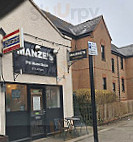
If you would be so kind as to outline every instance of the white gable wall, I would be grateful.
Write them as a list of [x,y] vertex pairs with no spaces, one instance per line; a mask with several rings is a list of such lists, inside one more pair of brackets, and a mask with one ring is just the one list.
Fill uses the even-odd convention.
[[[24,32],[35,36],[44,39],[68,46],[71,46],[71,41],[62,37],[60,33],[49,23],[31,3],[31,2],[27,0],[24,3],[9,14],[3,18],[0,22],[0,27],[2,27],[7,34],[12,32],[17,29],[21,27],[23,28]],[[25,40],[33,43],[38,44],[51,48],[59,49],[60,48],[59,52],[57,55],[57,66],[58,76],[60,81],[58,83],[55,77],[48,77],[36,75],[31,75],[25,74],[19,75],[17,79],[16,78],[16,82],[29,83],[48,84],[59,85],[63,85],[63,91],[64,97],[63,95],[64,103],[64,117],[73,115],[72,96],[72,86],[71,69],[69,73],[67,71],[67,60],[66,53],[67,49],[70,50],[70,48],[68,48],[45,42],[41,41],[29,36],[24,35]],[[13,67],[12,54],[10,53],[11,54],[7,54],[2,57],[3,69],[3,73],[4,79],[5,81],[14,82],[13,75]],[[5,104],[1,102],[0,108],[1,112],[0,121],[0,134],[5,134],[5,113],[4,115],[5,109]],[[0,96],[0,100],[4,99],[4,94],[3,92],[3,99],[1,94]],[[64,74],[65,78],[61,79]]]

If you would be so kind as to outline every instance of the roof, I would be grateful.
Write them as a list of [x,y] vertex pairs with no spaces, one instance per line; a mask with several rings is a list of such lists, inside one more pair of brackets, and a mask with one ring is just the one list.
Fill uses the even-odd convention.
[[113,44],[111,44],[111,50],[113,54],[115,54],[125,57],[133,57],[133,44],[126,46],[118,48],[119,47],[117,47]]
[[67,34],[72,34],[70,29],[74,27],[75,26],[71,24],[55,16],[50,13],[43,10],[42,11],[51,21],[62,33],[63,34],[67,35],[65,34],[69,33]]
[[[34,0],[30,0],[35,7],[42,13],[43,13],[45,17],[52,25],[53,26],[57,29],[62,33],[63,37],[65,37],[65,35],[72,38],[79,38],[81,37],[90,35],[91,31],[92,33],[100,21],[103,17],[104,16],[99,16],[95,18],[82,23],[77,25],[72,25],[72,24],[65,21],[55,16],[50,13],[39,9],[37,5],[32,1]],[[18,6],[23,2],[26,0],[12,0],[12,3],[11,0],[4,0],[4,1],[0,6],[0,18],[3,17],[14,9]]]
[[120,53],[118,51],[118,47],[117,47],[113,44],[111,44],[111,51],[116,53]]
[[116,45],[112,44],[111,45],[111,53],[116,55],[121,56],[123,57],[124,55],[119,52],[119,49]]
[[3,0],[0,4],[0,18],[2,18],[8,14],[10,12],[20,5],[23,1],[24,3],[24,0]]
[[129,57],[133,56],[133,44],[127,46],[125,46],[118,49],[119,53],[127,57]]
[[93,32],[96,27],[102,18],[104,16],[99,16],[95,18],[87,21],[83,23],[76,25],[72,28],[70,29],[73,34],[77,36],[79,36],[83,34]]
[[87,33],[89,33],[93,32],[96,27],[102,18],[104,16],[99,16],[95,18],[82,23],[77,25],[72,25],[72,24],[65,21],[55,16],[48,12],[42,10],[46,15],[53,23],[62,33],[63,34],[68,35],[66,36],[74,37],[72,38],[77,37],[83,35]]

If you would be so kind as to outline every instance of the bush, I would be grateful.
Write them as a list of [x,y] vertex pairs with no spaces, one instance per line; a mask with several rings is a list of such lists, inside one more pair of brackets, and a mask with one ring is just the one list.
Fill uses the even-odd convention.
[[90,89],[81,89],[74,91],[75,96],[76,95],[77,100],[79,104],[88,103],[92,102],[91,101]]
[[[95,92],[96,104],[100,104],[98,105],[104,104],[111,103],[116,101],[116,97],[115,93],[110,91],[104,90],[95,90]],[[79,105],[85,103],[85,104],[88,103],[90,104],[91,102],[91,93],[90,89],[81,89],[74,91],[75,96],[76,95],[77,100],[79,104]]]
[[[91,125],[92,123],[92,116],[91,101],[91,93],[90,89],[80,89],[75,91],[74,92],[74,96],[73,94],[74,102],[74,114],[79,116],[79,115],[81,116],[83,121],[88,125]],[[116,101],[116,97],[115,93],[105,90],[95,90],[95,92],[96,104],[99,105],[115,102]]]
[[96,99],[96,103],[100,105],[102,104],[106,104],[114,102],[116,102],[116,94],[113,92],[105,90],[95,90]]

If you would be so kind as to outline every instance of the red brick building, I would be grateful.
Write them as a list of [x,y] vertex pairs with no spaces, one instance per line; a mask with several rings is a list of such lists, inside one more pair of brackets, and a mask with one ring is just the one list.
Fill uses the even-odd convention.
[[[133,99],[132,90],[133,81],[132,80],[133,75],[132,70],[133,67],[131,63],[133,59],[133,51],[133,47],[130,46],[122,48],[117,48],[115,45],[111,44],[111,40],[112,40],[104,20],[103,16],[100,16],[93,19],[85,22],[78,25],[73,25],[62,20],[50,14],[51,13],[44,12],[55,25],[62,33],[63,34],[68,36],[72,38],[72,51],[83,49],[88,49],[88,41],[96,42],[98,50],[98,56],[94,56],[94,61],[93,59],[94,65],[94,75],[95,89],[101,90],[105,89],[103,90],[115,91],[117,96],[121,100]],[[88,58],[77,61],[72,66],[73,86],[73,90],[75,90],[83,88],[90,88],[89,69],[89,62]]]

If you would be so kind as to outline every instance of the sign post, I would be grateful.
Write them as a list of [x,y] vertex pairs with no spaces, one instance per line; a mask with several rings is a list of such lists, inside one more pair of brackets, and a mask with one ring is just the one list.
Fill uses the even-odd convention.
[[[68,53],[68,72],[69,74],[69,69],[71,65],[75,63],[77,61],[82,59],[87,58],[87,50],[85,49],[81,49],[83,50],[79,50],[71,52]],[[76,61],[72,63],[71,64],[72,61]],[[70,63],[70,64],[69,65],[69,63]]]
[[87,53],[86,49],[81,49],[83,50],[73,51],[75,52],[70,52],[69,55],[70,61],[79,60],[85,58],[87,58]]
[[88,42],[89,57],[89,66],[90,78],[91,92],[91,97],[92,111],[93,124],[93,128],[94,142],[98,142],[98,138],[97,123],[97,118],[96,109],[95,94],[94,80],[93,67],[93,55],[98,55],[97,50],[97,48],[96,43],[90,42]]

